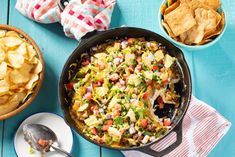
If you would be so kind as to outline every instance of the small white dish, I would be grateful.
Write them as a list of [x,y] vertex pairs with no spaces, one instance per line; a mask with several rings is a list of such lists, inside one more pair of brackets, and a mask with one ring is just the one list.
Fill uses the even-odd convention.
[[[58,138],[58,141],[60,145],[60,147],[68,152],[71,152],[73,144],[73,135],[71,129],[65,122],[61,116],[55,114],[43,112],[44,113],[38,113],[31,116],[24,120],[19,127],[16,133],[15,134],[14,141],[14,145],[15,151],[18,157],[41,157],[41,153],[34,150],[32,154],[30,152],[30,147],[28,143],[24,140],[23,130],[23,126],[26,124],[34,123],[36,124],[40,124],[44,125],[48,127],[53,131],[54,131]],[[53,151],[54,152],[50,152],[46,153],[45,157],[64,157],[67,155],[63,155]]]

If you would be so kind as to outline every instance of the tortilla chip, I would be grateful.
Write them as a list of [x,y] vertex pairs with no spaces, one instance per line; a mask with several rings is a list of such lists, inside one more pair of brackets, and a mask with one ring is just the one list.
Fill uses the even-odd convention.
[[184,33],[179,35],[179,41],[183,43],[184,43],[187,37],[187,32]]
[[204,28],[205,28],[203,24],[198,24],[196,25],[190,29],[190,30],[186,32],[186,36],[187,36],[185,40],[186,45],[187,44],[191,44],[189,45],[193,44],[197,44],[199,43],[203,40],[204,34]]
[[177,36],[187,31],[195,25],[196,25],[196,21],[193,16],[192,12],[188,6],[187,4],[181,4],[181,5],[171,12],[166,15],[164,15],[164,18],[166,22],[167,23],[174,34],[176,36]]
[[167,0],[167,3],[168,7],[172,5],[173,4],[175,0]]
[[166,8],[167,8],[166,4],[163,4],[160,9],[161,14],[164,15],[165,13]]
[[219,23],[217,22],[220,22],[221,18],[221,16],[216,12],[211,9],[203,8],[199,8],[195,9],[195,18],[198,24],[200,25],[204,25],[205,32],[205,36],[207,36],[211,34],[216,31],[216,28]]
[[200,2],[209,7],[216,11],[219,9],[220,5],[220,0],[199,0]]
[[176,36],[174,34],[168,25],[169,24],[165,23],[162,19],[162,24],[163,26],[166,30],[169,35],[169,36],[174,37]]
[[177,8],[180,4],[180,1],[178,0],[171,5],[169,6],[168,4],[168,9],[167,7],[164,13],[165,14],[167,14],[171,12]]
[[213,38],[214,37],[219,35],[219,33],[220,35],[222,31],[223,31],[225,23],[225,16],[223,12],[221,14],[221,20],[218,26],[217,27],[216,31],[214,32],[209,35],[205,36],[205,39]]
[[211,39],[206,39],[202,40],[199,44],[200,45],[206,44],[207,43],[213,40]]

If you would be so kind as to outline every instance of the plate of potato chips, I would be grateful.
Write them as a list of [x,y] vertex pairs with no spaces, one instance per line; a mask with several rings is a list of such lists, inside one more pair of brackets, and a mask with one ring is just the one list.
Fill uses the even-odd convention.
[[189,46],[193,47],[194,46],[204,46],[210,43],[211,44],[216,42],[223,33],[225,29],[225,14],[222,9],[220,0],[166,0],[161,6],[160,11],[161,17],[160,22],[165,31],[172,41],[180,45]]
[[34,41],[27,34],[20,30],[14,27],[6,25],[0,25],[0,120],[8,118],[18,113],[31,103],[38,92],[42,82],[44,69],[44,64],[42,56],[40,51],[38,47]]

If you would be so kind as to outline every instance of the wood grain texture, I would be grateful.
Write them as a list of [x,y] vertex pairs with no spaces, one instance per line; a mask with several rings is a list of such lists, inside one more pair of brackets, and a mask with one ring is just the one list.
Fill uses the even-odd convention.
[[[8,14],[8,0],[1,0],[0,3],[0,11],[1,9],[0,18],[0,24],[7,24]],[[2,157],[2,150],[3,144],[2,146],[3,140],[2,136],[3,134],[3,123],[4,125],[3,121],[0,121],[0,157]]]

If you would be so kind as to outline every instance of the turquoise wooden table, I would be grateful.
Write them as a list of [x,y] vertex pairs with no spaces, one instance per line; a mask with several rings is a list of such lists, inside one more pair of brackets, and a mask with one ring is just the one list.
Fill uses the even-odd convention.
[[[14,117],[4,121],[0,121],[0,157],[16,157],[13,145],[14,133],[22,121],[29,116],[35,113],[42,111],[56,113],[62,115],[59,106],[57,91],[58,89],[57,85],[61,70],[67,58],[76,47],[78,42],[72,39],[65,37],[60,24],[52,24],[48,25],[36,23],[24,17],[14,8],[16,0],[0,0],[0,24],[9,24],[20,28],[29,34],[37,43],[41,49],[45,62],[45,78],[41,89],[35,101],[21,113]],[[217,44],[209,48],[195,52],[188,50],[183,50],[190,68],[193,80],[193,94],[200,99],[204,101],[212,106],[233,123],[235,123],[235,52],[235,0],[222,0],[225,9],[227,13],[227,29],[224,35]],[[122,25],[133,26],[149,29],[160,34],[162,34],[158,26],[157,14],[160,6],[161,0],[116,0],[118,1],[113,14],[111,27],[117,27]],[[82,138],[74,132],[74,139],[73,154],[77,157],[123,157],[122,152],[102,148],[90,143]],[[232,125],[231,129],[209,155],[211,157],[235,157],[235,127]]]

